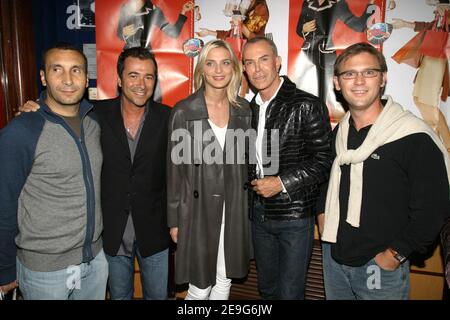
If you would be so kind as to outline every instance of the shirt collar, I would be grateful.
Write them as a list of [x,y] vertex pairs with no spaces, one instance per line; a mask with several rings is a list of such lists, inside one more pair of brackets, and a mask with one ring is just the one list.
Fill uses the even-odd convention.
[[263,102],[259,92],[256,96],[255,101],[259,106],[264,105],[268,105],[277,95],[280,89],[284,82],[284,78],[282,77],[280,77],[280,81],[281,79],[279,86],[273,96],[268,100],[264,102]]
[[[144,108],[144,112],[143,116],[141,120],[141,123],[144,122],[148,112],[149,108],[150,101],[148,102],[147,102],[145,106],[142,108]],[[122,102],[120,105],[122,117],[123,119],[123,109]]]

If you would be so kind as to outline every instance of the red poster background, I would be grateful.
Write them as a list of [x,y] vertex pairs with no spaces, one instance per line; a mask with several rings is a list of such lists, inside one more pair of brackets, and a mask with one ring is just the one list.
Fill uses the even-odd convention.
[[[300,15],[304,0],[290,0],[289,9],[289,28],[288,41],[289,45],[288,56],[288,74],[290,75],[294,74],[295,61],[300,53],[304,41],[296,32],[297,23]],[[359,33],[346,26],[342,21],[338,21],[333,34],[333,42],[336,48],[338,48],[337,53],[338,53],[350,45],[359,42],[368,42],[365,33]],[[340,0],[348,3],[350,9],[356,17],[362,15],[370,0]],[[385,0],[375,0],[374,4],[380,8],[381,20],[384,21],[385,13]]]
[[[295,73],[296,62],[302,51],[301,48],[304,41],[296,32],[297,25],[301,12],[304,0],[290,0],[289,5],[289,20],[288,43],[288,74],[291,79],[295,78],[296,71]],[[336,49],[336,54],[339,55],[342,50],[352,44],[359,42],[367,42],[367,38],[365,32],[356,32],[344,24],[342,21],[338,20],[332,35],[334,45]],[[369,3],[369,0],[338,0],[341,1],[346,1],[350,9],[355,16],[361,16]],[[375,21],[378,22],[384,21],[385,13],[385,0],[375,0],[374,4],[379,7],[379,19],[382,21]],[[341,107],[328,105],[329,108],[342,108]],[[381,46],[376,46],[381,50]],[[315,79],[311,79],[311,81],[316,81]],[[332,113],[331,109],[330,110],[330,116]],[[374,22],[372,19],[370,22]]]
[[[191,84],[193,65],[193,59],[186,56],[182,50],[182,45],[185,40],[193,37],[193,28],[192,11],[185,13],[188,18],[179,36],[175,39],[169,37],[160,30],[154,27],[151,45],[158,64],[158,72],[163,98],[162,102],[171,106],[191,93]],[[96,0],[96,40],[97,62],[97,91],[98,99],[111,98],[117,96],[117,80],[116,65],[118,56],[125,44],[117,36],[117,27],[119,19],[120,7],[127,0]],[[173,24],[177,19],[182,7],[186,0],[172,0],[168,1],[158,0],[152,2],[161,9],[169,23]]]

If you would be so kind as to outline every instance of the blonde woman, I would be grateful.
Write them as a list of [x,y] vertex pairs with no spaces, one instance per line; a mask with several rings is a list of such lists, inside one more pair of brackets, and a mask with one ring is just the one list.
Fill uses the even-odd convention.
[[245,163],[245,141],[234,136],[241,134],[250,128],[251,114],[247,101],[237,96],[242,74],[242,67],[228,44],[221,40],[215,40],[206,44],[199,56],[194,75],[195,92],[180,102],[173,108],[169,122],[168,177],[168,224],[173,241],[177,244],[175,272],[175,283],[190,283],[186,299],[191,300],[228,300],[231,285],[231,278],[241,278],[247,275],[252,252],[250,228],[247,211],[247,167]]

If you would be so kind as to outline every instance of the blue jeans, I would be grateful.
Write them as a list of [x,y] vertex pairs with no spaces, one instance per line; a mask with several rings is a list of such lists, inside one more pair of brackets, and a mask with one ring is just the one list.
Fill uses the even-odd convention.
[[27,268],[17,258],[17,278],[19,282],[19,287],[25,300],[105,300],[106,287],[108,275],[108,265],[102,249],[93,260],[88,263],[84,263],[74,266],[70,266],[61,270],[46,272],[33,271]]
[[322,243],[324,280],[326,297],[329,300],[407,300],[409,295],[409,262],[402,263],[395,271],[388,271],[381,268],[377,265],[373,258],[364,265],[359,267],[353,267],[337,263],[331,256],[331,245],[328,243]]
[[310,217],[294,220],[268,220],[264,218],[264,206],[258,202],[254,205],[253,215],[252,228],[258,283],[258,287],[260,294],[263,299],[283,299],[287,300],[304,299],[305,286],[307,271],[311,255],[313,242],[314,221],[314,217]]
[[137,257],[140,269],[142,287],[143,291],[144,299],[149,300],[163,300],[167,299],[168,287],[168,256],[169,248],[147,257],[143,258],[139,252],[138,248],[135,246],[133,257],[121,256],[112,256],[106,255],[109,265],[109,273],[108,286],[112,300],[130,300],[133,298],[134,284],[134,266],[135,256]]

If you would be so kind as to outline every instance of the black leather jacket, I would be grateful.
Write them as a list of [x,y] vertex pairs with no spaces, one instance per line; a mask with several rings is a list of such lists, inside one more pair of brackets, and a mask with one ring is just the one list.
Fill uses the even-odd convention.
[[[327,108],[317,97],[296,88],[295,84],[285,77],[284,81],[277,95],[270,103],[267,109],[266,116],[267,143],[263,143],[263,149],[267,144],[267,157],[263,157],[263,163],[272,158],[273,152],[279,152],[278,170],[269,174],[280,177],[287,192],[279,194],[270,198],[260,198],[265,206],[265,219],[282,220],[293,220],[314,214],[316,201],[319,193],[319,186],[328,179],[332,162],[331,145],[331,128]],[[251,103],[252,113],[252,126],[256,131],[258,124],[259,106],[255,103],[255,97]],[[272,146],[270,137],[273,137],[272,129],[279,129],[279,146]],[[257,196],[255,192],[250,191],[250,217],[252,218],[253,203]],[[250,165],[249,175],[251,180],[256,178],[256,165]],[[273,162],[264,165],[264,172],[267,176],[266,168],[273,166]]]

